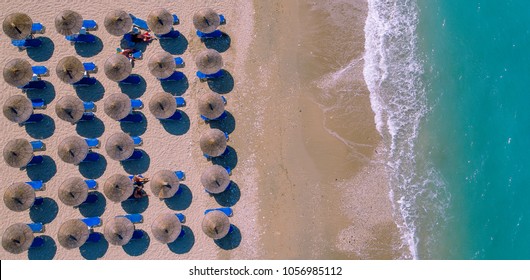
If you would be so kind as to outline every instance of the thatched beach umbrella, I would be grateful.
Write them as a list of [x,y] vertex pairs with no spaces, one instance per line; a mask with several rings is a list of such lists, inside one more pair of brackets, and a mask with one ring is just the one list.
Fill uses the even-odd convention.
[[222,57],[219,52],[213,49],[208,49],[200,52],[197,56],[195,61],[197,66],[198,70],[205,74],[213,74],[218,72],[223,66],[223,62]]
[[83,24],[83,20],[82,16],[78,13],[74,11],[68,10],[64,10],[56,16],[55,21],[55,27],[58,33],[66,36],[78,33],[81,29]]
[[158,52],[151,57],[148,63],[148,67],[151,74],[156,77],[162,79],[167,78],[173,74],[176,68],[176,64],[174,58],[170,53],[166,52]]
[[78,206],[84,202],[85,202],[88,196],[88,187],[86,183],[82,178],[78,177],[70,177],[61,184],[58,190],[58,196],[62,203],[68,206]]
[[128,219],[124,217],[114,217],[109,220],[104,229],[104,234],[107,241],[112,244],[118,246],[122,246],[128,243],[131,239],[133,235],[135,228],[134,224]]
[[33,113],[33,109],[32,102],[26,96],[20,95],[15,95],[8,98],[4,104],[3,109],[3,113],[6,118],[10,121],[17,123],[22,123],[28,120]]
[[3,75],[5,82],[12,86],[18,87],[26,85],[27,83],[31,81],[33,74],[32,67],[30,63],[24,59],[16,58],[9,61],[5,66],[3,70]]
[[122,54],[116,53],[108,58],[105,62],[104,67],[104,71],[106,75],[110,80],[118,82],[123,80],[127,78],[131,74],[132,70],[132,65],[128,58]]
[[29,141],[25,139],[14,139],[9,141],[6,145],[3,150],[3,155],[4,159],[8,165],[12,167],[19,168],[26,166],[30,162],[34,155],[33,152],[33,148]]
[[132,195],[134,190],[133,183],[129,177],[125,175],[119,174],[114,174],[105,181],[104,188],[104,193],[107,198],[114,202],[121,202],[127,199]]
[[225,104],[223,99],[218,93],[209,92],[202,95],[199,100],[199,106],[198,104],[199,113],[209,119],[215,119],[221,116],[225,110]]
[[228,217],[222,211],[213,211],[209,212],[203,217],[202,224],[202,229],[205,234],[209,237],[213,239],[220,239],[224,237],[228,234],[230,227],[230,222]]
[[168,93],[164,92],[160,92],[153,95],[149,102],[148,106],[150,111],[156,118],[161,119],[166,119],[172,116],[175,112],[177,108],[175,97]]
[[89,236],[89,229],[87,225],[79,219],[71,219],[61,224],[57,235],[57,239],[60,245],[67,249],[72,249],[80,247],[86,242]]
[[124,118],[131,113],[131,102],[130,98],[126,95],[122,93],[115,93],[117,94],[112,94],[105,99],[104,104],[104,110],[106,114],[110,117],[115,120],[120,120]]
[[182,229],[181,223],[176,215],[168,213],[166,214],[162,214],[158,216],[156,220],[152,223],[151,228],[153,235],[159,242],[164,243],[170,243],[176,240],[180,234]]
[[162,170],[155,173],[150,182],[151,190],[156,197],[163,198],[169,198],[173,197],[178,190],[180,182],[178,178],[174,172],[169,170]]
[[74,56],[66,56],[59,61],[56,68],[56,73],[60,80],[67,84],[71,84],[75,83],[79,81],[83,78],[85,69],[81,61]]
[[12,13],[5,18],[3,22],[3,30],[6,35],[12,39],[16,40],[20,40],[25,38],[31,34],[32,25],[33,23],[31,18],[27,14],[21,13]]
[[225,134],[221,130],[217,129],[210,129],[200,137],[200,147],[203,153],[212,157],[216,157],[222,155],[226,149],[227,145],[227,140]]
[[80,137],[76,136],[68,136],[61,141],[58,147],[58,154],[61,159],[62,160],[67,163],[74,164],[79,164],[85,159],[89,152],[89,147],[85,140]]
[[21,182],[11,184],[5,191],[3,198],[5,204],[7,208],[13,211],[17,212],[21,212],[31,208],[35,200],[36,195],[35,194],[35,190],[28,184]]
[[107,13],[104,21],[104,25],[107,31],[112,35],[117,36],[121,36],[131,31],[133,23],[131,18],[128,13],[122,10],[114,10]]
[[105,149],[110,158],[120,161],[127,159],[133,154],[134,150],[134,142],[132,138],[128,134],[121,132],[117,132],[110,136],[107,140],[105,144]]
[[166,9],[160,8],[150,12],[146,20],[149,28],[156,34],[165,34],[169,33],[172,29],[173,23],[173,16]]
[[210,193],[217,194],[222,192],[226,190],[226,189],[230,183],[230,178],[228,173],[226,169],[219,165],[212,165],[205,170],[202,174],[200,179],[202,184],[206,190]]
[[55,111],[58,117],[63,120],[69,122],[73,124],[77,123],[83,116],[84,110],[85,112],[83,101],[78,98],[73,96],[68,95],[60,98],[57,102],[55,107]]
[[8,227],[5,231],[2,237],[2,247],[7,251],[13,254],[18,254],[23,252],[29,249],[34,239],[34,235],[30,227],[23,223],[17,223]]
[[204,33],[210,33],[216,30],[217,28],[220,24],[220,18],[219,16],[213,9],[209,8],[204,8],[195,13],[193,17],[193,23],[195,28],[200,31]]

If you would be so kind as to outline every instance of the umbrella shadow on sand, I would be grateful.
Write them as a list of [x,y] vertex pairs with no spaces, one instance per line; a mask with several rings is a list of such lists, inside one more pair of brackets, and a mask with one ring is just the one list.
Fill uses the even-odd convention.
[[46,85],[46,88],[42,89],[36,89],[28,90],[27,93],[27,97],[30,99],[39,98],[44,100],[45,104],[49,104],[55,99],[56,95],[56,93],[54,85],[48,81],[43,80]]
[[209,122],[210,128],[215,128],[227,133],[230,134],[234,131],[236,126],[236,122],[234,117],[230,112],[226,111],[225,110],[226,117],[220,120],[216,120],[212,121]]
[[34,48],[27,48],[27,53],[29,57],[33,60],[37,62],[43,62],[49,60],[52,56],[54,52],[55,48],[55,46],[53,42],[50,38],[43,36],[36,38],[42,42],[41,46]]
[[122,93],[126,94],[129,98],[134,99],[141,97],[145,92],[146,90],[147,85],[145,80],[141,75],[137,74],[133,74],[129,76],[135,76],[139,78],[141,83],[137,84],[132,84],[118,83],[119,86],[122,92]]
[[241,195],[241,192],[239,187],[235,182],[231,181],[229,186],[228,186],[226,190],[218,194],[214,194],[212,195],[215,199],[218,204],[224,207],[231,207],[235,205],[240,199]]
[[195,237],[193,231],[188,226],[182,225],[182,229],[183,233],[181,231],[181,234],[176,240],[171,243],[166,244],[168,247],[173,253],[178,254],[183,254],[187,253],[191,250],[195,243]]
[[164,199],[164,202],[168,208],[169,208],[176,211],[182,211],[187,209],[191,204],[193,197],[192,193],[188,186],[184,184],[180,183],[179,188],[179,189],[175,195],[170,198],[168,198]]
[[85,217],[96,217],[100,216],[104,213],[106,205],[106,199],[103,194],[98,191],[93,191],[88,193],[89,197],[92,196],[96,197],[95,201],[91,203],[85,203],[81,204],[78,208],[81,214]]
[[76,125],[76,131],[80,136],[88,138],[97,138],[103,135],[103,134],[105,130],[105,126],[103,122],[99,118],[95,117],[94,119],[90,121],[78,122]]
[[138,149],[136,150],[139,151],[144,155],[139,159],[135,160],[123,161],[121,163],[125,171],[129,174],[141,174],[147,171],[149,167],[151,161],[149,156],[145,151]]
[[26,169],[29,178],[34,181],[37,180],[41,180],[44,182],[48,182],[57,172],[57,167],[53,159],[47,155],[43,155],[43,162],[40,164],[32,166],[28,166]]
[[79,171],[85,178],[92,179],[96,179],[102,176],[106,169],[107,165],[107,161],[105,157],[103,155],[99,154],[99,158],[97,161],[93,162],[81,162],[79,165]]
[[28,259],[31,260],[52,260],[55,256],[57,250],[57,246],[54,240],[50,236],[46,235],[39,235],[38,237],[44,240],[43,245],[37,247],[33,247],[29,248],[28,253]]
[[227,146],[226,150],[224,154],[218,157],[216,157],[212,159],[212,163],[226,167],[228,167],[233,170],[237,165],[238,161],[238,159],[237,152],[231,146]]
[[24,126],[26,131],[32,138],[39,139],[46,139],[50,137],[54,134],[56,128],[55,123],[53,119],[47,115],[41,114],[43,116],[42,120],[36,123],[32,123],[26,124]]
[[187,90],[189,87],[189,82],[187,77],[181,72],[175,72],[181,74],[177,74],[182,77],[178,80],[174,80],[160,81],[161,85],[165,92],[171,93],[171,94],[179,96],[183,95]]
[[139,136],[143,134],[144,134],[147,129],[148,123],[147,119],[143,113],[137,111],[132,114],[142,117],[141,118],[141,122],[120,122],[120,126],[123,132],[124,132],[132,136]]
[[231,228],[228,234],[224,237],[220,239],[214,240],[214,243],[222,249],[227,250],[231,250],[236,248],[240,245],[242,238],[241,233],[238,227],[232,224],[230,226]]
[[169,133],[173,135],[183,135],[189,131],[190,127],[190,120],[188,116],[185,112],[178,110],[181,114],[181,118],[177,120],[160,120],[160,122],[165,130]]
[[53,221],[56,217],[58,213],[59,209],[57,203],[52,199],[48,197],[44,197],[42,202],[38,205],[33,205],[30,209],[30,217],[33,222],[47,224]]
[[203,41],[206,47],[210,49],[214,49],[220,53],[224,52],[229,49],[229,48],[231,44],[231,39],[229,35],[223,32],[222,31],[222,36],[213,38],[207,38],[203,39]]
[[207,81],[209,88],[213,91],[220,94],[224,94],[228,93],[232,91],[234,87],[234,80],[232,75],[226,70],[222,69],[223,74],[220,78],[211,79]]
[[182,33],[181,32],[177,38],[159,40],[162,49],[174,55],[180,55],[184,53],[188,47],[188,41]]
[[[146,252],[150,244],[150,239],[149,235],[145,231],[137,229],[134,233],[132,238],[128,243],[123,246],[122,247],[125,252],[126,253],[131,256],[139,256]],[[141,237],[137,238],[134,238],[135,235],[140,235],[141,233]]]
[[106,253],[108,249],[109,245],[108,241],[105,239],[104,235],[98,232],[93,232],[95,233],[91,233],[91,237],[89,239],[93,238],[93,234],[99,236],[93,239],[97,239],[99,239],[95,242],[88,241],[79,248],[80,252],[83,257],[84,258],[88,260],[95,260],[104,256]]
[[105,92],[105,88],[99,80],[96,80],[96,83],[92,85],[86,86],[79,86],[75,87],[75,90],[77,95],[81,100],[86,101],[90,101],[94,102],[98,101],[102,99]]
[[82,57],[90,57],[94,56],[98,54],[102,51],[103,47],[103,43],[101,39],[95,35],[91,34],[95,37],[95,42],[91,43],[83,43],[79,42],[74,44],[74,47],[77,54]]
[[149,204],[149,199],[148,195],[138,199],[132,198],[130,198],[120,203],[125,212],[131,214],[142,213],[148,208]]

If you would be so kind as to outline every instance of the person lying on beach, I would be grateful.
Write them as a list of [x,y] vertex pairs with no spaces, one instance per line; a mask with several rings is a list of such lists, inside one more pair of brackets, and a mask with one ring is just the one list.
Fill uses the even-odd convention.
[[155,39],[149,32],[144,32],[146,33],[141,34],[143,33],[136,34],[136,35],[132,37],[133,42],[149,42]]
[[149,180],[148,178],[144,177],[141,175],[134,175],[132,181],[133,179],[133,184],[135,185],[143,188],[144,183],[148,182]]

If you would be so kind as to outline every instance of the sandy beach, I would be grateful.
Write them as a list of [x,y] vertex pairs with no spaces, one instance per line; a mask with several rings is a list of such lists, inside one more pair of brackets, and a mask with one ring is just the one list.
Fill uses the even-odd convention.
[[[44,222],[46,240],[56,245],[15,255],[0,248],[0,259],[354,259],[392,259],[401,257],[400,239],[388,194],[388,185],[380,149],[381,137],[376,131],[367,88],[363,80],[364,26],[367,6],[364,0],[340,3],[307,0],[293,1],[141,1],[132,5],[130,1],[91,1],[90,6],[82,1],[28,1],[22,6],[12,1],[1,1],[0,20],[14,12],[24,12],[47,27],[42,48],[18,52],[4,33],[0,37],[0,65],[5,65],[11,58],[24,58],[34,65],[44,65],[50,69],[51,76],[42,78],[51,85],[40,95],[29,93],[28,97],[41,97],[47,102],[47,109],[39,112],[47,116],[43,124],[21,127],[1,116],[0,124],[6,131],[0,142],[1,147],[14,138],[40,139],[47,145],[45,165],[23,171],[10,167],[2,160],[0,167],[4,183],[0,191],[0,196],[11,183],[32,180],[46,181],[46,190],[36,194],[46,199],[44,205],[22,212],[12,212],[1,203],[0,233],[15,222]],[[106,58],[115,53],[121,38],[109,35],[103,26],[106,11],[121,8],[145,20],[150,10],[160,7],[178,15],[181,23],[175,27],[183,36],[173,42],[153,41],[145,50],[143,60],[136,60],[132,73],[140,75],[145,82],[135,87],[122,87],[107,78],[102,70]],[[101,187],[110,175],[143,173],[148,178],[161,169],[182,170],[186,175],[181,194],[165,201],[157,199],[147,187],[149,198],[135,203],[114,203],[101,195],[104,201],[97,209],[75,209],[62,204],[57,195],[57,187],[70,176],[80,176],[96,180]],[[80,249],[65,250],[55,240],[62,221],[96,215],[104,221],[129,212],[142,213],[144,222],[135,226],[146,233],[145,237],[123,247],[101,244],[88,244]],[[112,133],[121,131],[143,138],[142,148],[147,156],[135,163],[121,164],[107,156],[103,145],[98,151],[105,159],[95,165],[76,166],[63,162],[57,155],[57,145],[66,136],[98,137],[103,144]],[[142,111],[146,119],[142,123],[125,125],[111,119],[103,111],[103,102],[109,94],[122,92],[147,104],[152,94],[164,91],[184,97],[187,103],[181,110],[184,119],[172,124],[159,121],[145,107]],[[200,182],[201,172],[213,163],[203,158],[198,139],[210,127],[219,128],[230,135],[230,156],[213,162],[231,167],[233,186],[230,191],[216,197],[206,194]],[[99,38],[98,46],[91,47],[73,46],[54,30],[55,15],[67,8],[79,12],[84,18],[97,20],[100,29],[91,33]],[[84,62],[93,61],[101,70],[93,75],[102,85],[90,93],[61,82],[55,73],[57,62],[66,55],[74,55]],[[58,118],[54,110],[56,102],[62,95],[73,95],[96,103],[98,123],[90,125],[72,125]],[[162,85],[147,69],[149,57],[162,49],[183,58],[186,64],[181,70],[188,79],[170,87]],[[193,13],[203,7],[209,7],[226,16],[227,24],[219,28],[230,37],[213,45],[204,44],[196,35],[192,22]],[[204,209],[222,207],[232,207],[234,214],[229,220],[237,228],[229,242],[215,242],[202,232],[201,225]],[[231,78],[221,85],[199,81],[196,76],[195,56],[207,47],[220,48],[225,68]],[[182,213],[186,216],[185,239],[170,245],[162,244],[151,236],[151,222],[161,213]],[[228,117],[220,123],[205,124],[199,117],[197,102],[200,95],[213,90],[227,98]],[[15,94],[26,94],[2,81],[0,103]],[[103,227],[96,227],[94,232],[103,232]],[[350,26],[344,30],[346,20]]]

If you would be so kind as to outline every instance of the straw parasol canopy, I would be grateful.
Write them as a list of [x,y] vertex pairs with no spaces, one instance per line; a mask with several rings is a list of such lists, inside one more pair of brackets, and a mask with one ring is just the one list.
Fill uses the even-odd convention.
[[105,225],[104,232],[105,237],[109,243],[114,244],[112,245],[122,246],[128,243],[131,239],[133,235],[135,228],[134,224],[128,219],[124,217],[114,217]]
[[202,184],[206,190],[210,193],[217,194],[223,192],[227,188],[230,183],[230,178],[228,173],[226,169],[219,165],[212,165],[205,170],[202,174],[200,179]]
[[120,161],[127,159],[133,154],[134,150],[134,142],[132,138],[128,134],[121,132],[117,132],[110,136],[107,140],[105,145],[105,149],[107,153],[112,159]]
[[126,117],[130,113],[132,108],[131,106],[131,102],[130,98],[126,95],[122,93],[113,94],[108,96],[104,102],[104,110],[106,114],[110,117],[115,120],[120,120]]
[[116,36],[120,36],[125,34],[131,31],[133,23],[131,18],[128,13],[122,10],[114,10],[107,13],[104,21],[104,25],[107,31],[112,35]]
[[3,113],[6,118],[10,121],[17,123],[22,123],[28,120],[33,113],[33,108],[31,100],[26,97],[22,95],[15,95],[8,98],[3,107]]
[[209,119],[215,119],[221,116],[225,110],[225,104],[223,99],[218,93],[209,92],[202,95],[199,100],[199,106],[198,104],[199,113]]
[[3,70],[3,75],[5,82],[12,86],[18,87],[26,85],[27,83],[31,81],[33,74],[32,68],[30,63],[24,59],[16,58],[9,61],[5,66]]
[[182,226],[178,218],[175,214],[165,213],[167,214],[162,214],[158,216],[156,220],[151,224],[151,230],[154,236],[159,242],[164,243],[170,243],[176,240],[180,234],[182,229]]
[[206,8],[200,10],[194,14],[193,19],[193,23],[195,28],[200,31],[204,33],[210,33],[216,30],[217,28],[220,24],[220,19],[219,15],[212,9],[210,8]]
[[60,98],[56,104],[55,111],[58,117],[63,120],[69,122],[73,124],[77,123],[82,117],[85,110],[84,107],[83,101],[78,98],[73,96],[68,95]]
[[59,145],[58,150],[58,154],[61,159],[62,160],[67,163],[74,164],[79,164],[85,159],[89,152],[89,147],[85,140],[80,137],[76,136],[69,136],[64,138]]
[[88,188],[86,182],[82,178],[78,177],[70,177],[61,184],[58,190],[58,196],[62,203],[68,206],[78,206],[84,202],[85,202],[88,196]]
[[34,155],[32,146],[28,140],[18,138],[20,139],[14,139],[9,141],[4,148],[3,155],[4,159],[8,165],[12,167],[19,168],[26,166],[30,162]]
[[31,30],[33,22],[31,18],[27,14],[21,13],[12,13],[5,18],[3,22],[3,30],[6,35],[12,39],[16,40],[20,40],[25,38],[31,34]]
[[80,247],[86,242],[89,236],[89,229],[87,225],[79,219],[71,219],[61,224],[57,235],[57,239],[61,246],[67,249],[72,249]]
[[120,174],[114,174],[105,181],[104,188],[104,193],[107,198],[114,202],[121,202],[129,198],[133,193],[134,189],[132,180],[128,176]]
[[55,25],[57,32],[61,34],[66,36],[74,34],[79,33],[81,29],[83,24],[83,20],[82,16],[78,13],[74,11],[68,10],[63,10],[55,19]]
[[116,53],[109,57],[105,62],[104,67],[104,71],[106,75],[110,80],[118,82],[123,80],[127,78],[131,74],[132,70],[132,65],[128,58],[122,54]]
[[200,52],[196,58],[196,65],[199,71],[203,72],[205,74],[213,74],[218,72],[223,66],[223,62],[222,57],[219,52],[213,49],[208,49]]
[[210,156],[215,157],[222,155],[226,149],[227,145],[227,140],[225,134],[221,130],[217,129],[210,129],[200,137],[200,147],[202,152]]
[[150,112],[158,119],[166,119],[172,116],[175,112],[177,108],[175,97],[168,93],[164,92],[160,92],[153,95],[148,104]]
[[209,212],[203,217],[202,224],[202,229],[205,234],[209,237],[213,239],[220,239],[224,237],[228,234],[230,227],[230,222],[228,217],[223,212],[214,210]]
[[173,23],[173,16],[166,9],[160,8],[150,12],[147,18],[147,23],[149,28],[156,34],[166,34],[171,32]]
[[19,254],[29,249],[34,239],[34,235],[30,227],[23,223],[17,223],[8,227],[5,231],[2,237],[2,247],[7,251],[13,254]]
[[161,170],[155,174],[150,182],[151,190],[157,197],[162,198],[169,198],[173,197],[178,190],[180,182],[178,178],[174,172],[169,170]]
[[31,186],[27,184],[22,182],[17,182],[19,183],[14,183],[9,186],[6,190],[3,197],[4,203],[8,209],[17,212],[21,212],[31,208],[35,200],[36,194],[35,196],[35,191]]
[[60,80],[67,84],[71,84],[75,83],[79,81],[83,78],[85,69],[81,61],[74,56],[66,56],[59,61],[56,69],[56,73]]
[[176,68],[176,64],[174,58],[170,53],[166,52],[158,52],[151,57],[148,63],[148,67],[151,74],[156,77],[162,79],[167,78],[173,74]]

